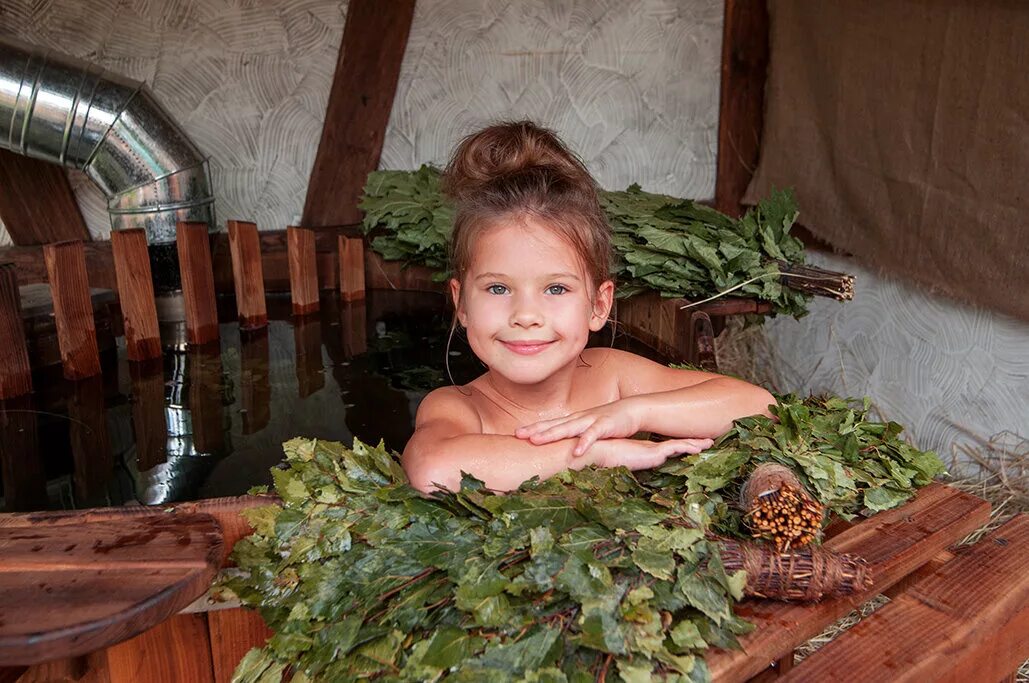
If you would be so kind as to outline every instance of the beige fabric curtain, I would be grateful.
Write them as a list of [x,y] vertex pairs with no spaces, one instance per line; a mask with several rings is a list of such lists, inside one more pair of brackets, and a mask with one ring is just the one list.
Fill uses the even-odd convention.
[[769,0],[771,52],[760,163],[744,201],[753,203],[776,187],[794,187],[801,210],[800,221],[816,235],[874,267],[904,275],[951,296],[1029,320],[1029,3],[1022,0]]

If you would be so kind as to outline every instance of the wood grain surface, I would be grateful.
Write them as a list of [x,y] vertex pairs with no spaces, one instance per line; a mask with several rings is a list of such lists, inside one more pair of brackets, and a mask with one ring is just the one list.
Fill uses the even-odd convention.
[[757,626],[755,631],[740,638],[742,651],[713,650],[705,657],[714,680],[727,682],[744,681],[764,670],[769,663],[786,655],[844,615],[885,590],[987,521],[991,507],[986,501],[936,482],[920,490],[912,501],[902,507],[880,513],[840,533],[825,543],[826,547],[838,552],[853,553],[868,560],[873,578],[872,588],[848,598],[806,605],[760,600],[746,600],[736,606],[736,613]]
[[799,664],[785,681],[877,680],[901,682],[932,681],[998,681],[1015,671],[1029,655],[1029,572],[1024,571],[1029,557],[1029,514],[1022,513],[972,546],[959,549],[953,559],[936,567],[885,606]]
[[15,265],[8,263],[0,263],[0,400],[26,394],[32,390],[31,368],[27,350],[25,326],[22,319],[19,288]]
[[179,258],[189,344],[202,345],[216,341],[219,337],[218,320],[208,227],[206,223],[188,223],[184,222],[177,225],[177,247]]
[[101,373],[92,302],[82,242],[68,241],[44,245],[43,251],[53,301],[55,322],[61,353],[64,377],[75,380],[93,376]]
[[29,664],[48,659],[86,653],[119,642],[158,624],[204,593],[217,571],[222,554],[222,534],[214,518],[205,514],[150,511],[146,514],[110,509],[91,516],[78,511],[10,514],[0,516],[0,551],[5,559],[0,565],[0,665]]
[[130,361],[140,361],[159,357],[162,351],[146,235],[143,228],[112,232],[111,239],[120,308],[123,316],[127,355]]
[[255,329],[265,326],[268,322],[262,261],[261,246],[256,224],[244,221],[228,220],[227,226],[232,266],[232,273],[239,321],[241,329]]
[[385,3],[374,0],[350,0],[347,16],[317,154],[310,176],[302,220],[304,226],[317,227],[359,222],[361,215],[357,205],[369,172],[377,168],[414,12],[415,0],[395,0]]

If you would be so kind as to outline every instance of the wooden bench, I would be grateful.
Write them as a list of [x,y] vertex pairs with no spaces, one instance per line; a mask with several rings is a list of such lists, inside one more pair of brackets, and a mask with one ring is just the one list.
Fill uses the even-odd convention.
[[[1029,560],[1029,516],[1020,516],[976,545],[950,551],[946,549],[988,521],[990,508],[987,502],[940,483],[923,488],[909,504],[841,528],[826,543],[827,547],[864,556],[873,567],[875,584],[866,592],[849,599],[802,605],[751,599],[738,604],[736,611],[759,627],[741,639],[742,651],[713,650],[706,659],[715,681],[762,681],[781,676],[794,680],[945,680],[951,665],[958,674],[974,667],[990,675],[950,679],[993,681],[1014,670],[1029,654],[1029,580],[1018,572]],[[269,633],[253,611],[237,609],[178,615],[148,631],[77,661],[78,672],[88,669],[110,683],[170,680],[171,673],[188,677],[179,680],[228,681],[237,662],[250,647],[261,645]],[[250,531],[237,512],[242,508],[267,503],[267,499],[242,497],[185,504],[166,509],[164,514],[184,519],[190,515],[217,520],[222,531],[221,558],[223,564],[232,545]],[[792,651],[867,600],[886,591],[893,594],[895,600],[850,632],[794,667]],[[70,669],[69,659],[30,667],[24,680],[41,680],[33,672]],[[24,620],[43,619],[31,614],[32,600],[25,598]],[[137,507],[133,516],[156,512]],[[53,651],[50,657],[67,657],[67,652]],[[51,609],[61,602],[55,597],[48,602]],[[93,519],[110,518],[99,510]],[[10,675],[25,669],[6,669]]]

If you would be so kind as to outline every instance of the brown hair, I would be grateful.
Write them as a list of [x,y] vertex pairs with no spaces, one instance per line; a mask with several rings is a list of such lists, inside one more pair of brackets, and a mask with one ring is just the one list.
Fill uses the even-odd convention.
[[492,125],[463,139],[455,151],[443,175],[443,191],[456,205],[455,222],[450,244],[451,269],[454,277],[461,281],[470,265],[471,249],[477,236],[500,220],[528,216],[544,223],[566,239],[582,260],[586,272],[594,287],[611,278],[610,268],[611,250],[610,228],[599,202],[596,183],[583,164],[559,139],[556,134],[529,121],[517,121]]

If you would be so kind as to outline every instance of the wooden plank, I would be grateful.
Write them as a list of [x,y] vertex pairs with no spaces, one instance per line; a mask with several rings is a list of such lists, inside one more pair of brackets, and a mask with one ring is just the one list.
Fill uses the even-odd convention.
[[317,311],[320,304],[317,271],[317,266],[314,231],[290,225],[287,229],[288,257],[293,315],[304,315]]
[[73,380],[94,376],[101,373],[93,310],[82,244],[76,240],[45,245],[43,249],[53,300],[55,322],[62,359],[64,377]]
[[429,268],[422,266],[411,266],[405,267],[400,261],[386,261],[377,253],[370,249],[365,249],[365,283],[366,289],[373,289],[436,292],[443,292],[446,286],[445,282],[437,282],[432,280],[434,272]]
[[182,222],[177,225],[177,246],[179,258],[186,318],[187,336],[190,344],[202,345],[214,342],[219,339],[218,319],[208,229],[207,223],[196,223]]
[[47,482],[38,445],[38,410],[30,395],[0,401],[0,479],[2,483],[6,511],[11,512],[41,509],[48,506]]
[[25,664],[90,652],[123,640],[165,620],[204,593],[215,576],[222,553],[222,536],[215,520],[209,515],[152,511],[144,516],[112,509],[100,520],[78,511],[0,515],[0,592],[5,597],[0,603],[0,665]]
[[[21,285],[48,282],[42,246],[9,246],[0,248],[0,262],[10,262],[14,264]],[[83,244],[89,281],[95,287],[117,290],[117,284],[110,241],[88,242]]]
[[395,0],[385,3],[374,0],[350,0],[347,17],[324,121],[321,139],[309,181],[302,222],[305,226],[318,227],[360,222],[360,212],[357,205],[369,172],[377,168],[414,11],[415,0]]
[[268,322],[266,306],[264,280],[260,242],[256,224],[248,222],[229,220],[227,225],[237,309],[241,328],[246,330],[255,329],[265,326]]
[[31,368],[27,350],[26,333],[21,314],[20,297],[15,265],[3,262],[0,266],[0,400],[26,394],[32,391]]
[[162,352],[146,233],[142,228],[111,232],[111,242],[118,288],[120,307],[123,316],[127,355],[130,361],[140,361],[159,357]]
[[108,649],[108,663],[111,683],[169,683],[174,682],[213,683],[214,679],[207,623],[204,614],[178,614],[136,637]]
[[771,662],[787,654],[841,617],[891,586],[988,520],[990,506],[986,501],[935,482],[920,490],[912,501],[899,508],[883,512],[840,533],[825,543],[826,547],[838,552],[853,553],[869,561],[874,585],[868,590],[845,599],[830,600],[810,605],[791,604],[764,600],[747,600],[736,606],[736,613],[756,625],[756,631],[740,638],[743,651],[713,650],[705,657],[713,679],[720,681],[744,681],[760,672]]
[[1029,514],[1020,514],[976,544],[960,550],[953,559],[912,585],[907,591],[802,662],[784,681],[868,680],[915,681],[996,681],[1013,672],[1029,655],[1029,573],[1024,570],[1029,557]]
[[74,383],[74,391],[68,400],[69,434],[70,444],[75,469],[73,479],[77,507],[105,504],[107,487],[114,468],[114,459],[108,435],[103,379],[100,375]]
[[222,405],[223,391],[222,365],[220,349],[198,348],[190,351],[188,358],[189,386],[188,391],[188,404],[191,416],[194,446],[198,452],[219,454],[223,451],[225,444],[224,410]]
[[298,393],[301,398],[305,398],[323,388],[325,384],[325,364],[322,357],[322,330],[321,321],[311,315],[311,317],[298,319],[294,325],[295,363],[295,371],[298,384]]
[[241,334],[241,375],[240,379],[242,411],[242,434],[247,435],[252,434],[264,428],[270,420],[270,404],[271,392],[269,372],[269,344],[267,327],[247,334]]
[[244,608],[235,608],[207,612],[215,683],[230,683],[235,668],[244,655],[252,648],[262,646],[273,633],[256,611]]
[[365,297],[364,241],[360,238],[350,237],[339,235],[339,289],[342,300],[348,302],[359,300]]
[[[263,279],[266,292],[288,292],[290,288],[286,230],[258,230],[258,236],[262,262]],[[358,226],[334,226],[315,230],[315,242],[318,265],[319,288],[324,289],[333,289],[337,288],[338,262],[338,235],[362,236]],[[216,288],[219,293],[234,293],[234,286],[229,239],[227,233],[220,233],[213,236],[212,258],[214,265]],[[0,258],[4,252],[0,249]]]
[[275,495],[244,495],[242,496],[214,498],[191,502],[177,503],[170,507],[178,513],[203,514],[213,517],[219,525],[223,538],[221,566],[235,566],[229,560],[229,556],[236,542],[254,531],[241,513],[243,510],[280,503],[281,502]]
[[0,219],[16,245],[37,245],[69,240],[89,241],[91,238],[64,169],[56,164],[27,157],[8,150],[0,149]]
[[137,469],[142,473],[167,461],[167,440],[168,434],[163,367],[158,361],[145,364],[132,364],[130,368],[132,399],[132,423],[136,449]]
[[715,208],[734,217],[742,213],[741,201],[758,163],[764,111],[764,95],[769,56],[769,17],[765,0],[726,0],[724,12],[717,162],[715,194]]

